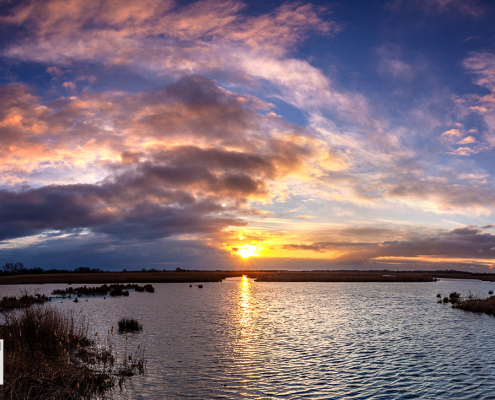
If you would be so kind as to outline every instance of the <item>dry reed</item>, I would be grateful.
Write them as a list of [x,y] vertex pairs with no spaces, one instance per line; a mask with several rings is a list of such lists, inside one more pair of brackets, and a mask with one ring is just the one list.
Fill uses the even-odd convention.
[[31,399],[84,399],[93,398],[118,385],[122,387],[126,379],[136,371],[144,371],[144,359],[141,354],[130,364],[125,360],[123,364],[117,364],[109,341],[102,344],[88,339],[89,326],[83,319],[77,323],[73,314],[64,313],[55,308],[46,306],[35,306],[15,312],[4,313],[5,324],[0,326],[0,337],[4,338],[4,384],[0,389],[0,399],[24,400]]

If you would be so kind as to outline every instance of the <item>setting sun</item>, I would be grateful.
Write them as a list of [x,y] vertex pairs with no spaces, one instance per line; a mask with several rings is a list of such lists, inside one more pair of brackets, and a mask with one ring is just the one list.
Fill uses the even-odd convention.
[[251,257],[255,257],[259,256],[258,252],[258,246],[254,245],[244,244],[246,245],[238,246],[237,254],[241,256],[241,257],[246,258]]

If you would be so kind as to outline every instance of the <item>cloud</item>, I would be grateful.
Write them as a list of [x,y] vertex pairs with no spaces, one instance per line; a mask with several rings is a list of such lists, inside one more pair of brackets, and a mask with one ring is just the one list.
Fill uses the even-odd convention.
[[449,139],[455,137],[459,136],[462,134],[459,129],[451,129],[447,131],[445,131],[442,135],[442,137],[449,138]]
[[69,89],[73,91],[76,89],[76,84],[74,82],[68,81],[66,83],[65,81],[62,85],[64,88]]
[[421,258],[424,262],[436,263],[441,262],[450,263],[465,259],[465,263],[473,259],[477,259],[491,263],[493,255],[488,253],[495,244],[495,235],[484,233],[475,228],[466,227],[456,229],[452,231],[443,231],[432,235],[417,233],[416,237],[412,237],[405,240],[398,240],[378,242],[314,242],[310,244],[287,244],[282,246],[285,250],[314,252],[321,253],[333,251],[332,263],[346,262],[363,263],[370,263],[376,260],[380,262],[389,258]]
[[[42,106],[38,98],[28,93],[25,86],[16,85],[0,88],[0,102],[2,109],[0,116],[0,135],[5,146],[0,150],[3,172],[3,185],[15,184],[15,180],[23,176],[33,182],[43,183],[46,175],[46,180],[63,182],[97,180],[104,179],[105,167],[118,168],[120,158],[127,163],[138,155],[142,159],[157,157],[172,159],[177,163],[196,165],[206,160],[217,168],[235,171],[225,185],[261,185],[260,179],[280,179],[308,168],[313,160],[329,163],[331,159],[338,161],[338,156],[329,156],[331,149],[321,141],[311,137],[309,132],[286,122],[283,118],[262,114],[271,106],[252,96],[242,96],[226,91],[210,80],[199,76],[188,76],[158,92],[132,94],[91,92],[68,98],[62,97]],[[254,174],[254,178],[240,178],[247,173]]]
[[395,2],[387,4],[388,8],[395,10],[406,10],[410,12],[416,12],[420,11],[423,14],[445,14],[457,17],[463,17],[480,18],[484,16],[486,8],[480,1],[476,0],[418,0],[410,1],[396,0]]
[[[173,1],[146,0],[141,2],[127,1],[117,2],[102,0],[61,2],[51,0],[37,2],[24,2],[11,10],[11,14],[1,19],[2,23],[28,27],[34,35],[31,40],[10,46],[5,52],[7,56],[27,60],[65,64],[78,60],[88,60],[118,64],[132,63],[159,69],[188,69],[183,64],[192,62],[206,68],[215,68],[223,57],[216,51],[225,43],[235,43],[260,50],[276,51],[279,55],[305,36],[309,30],[315,30],[323,34],[335,33],[339,28],[333,21],[323,21],[314,7],[310,5],[285,4],[272,13],[254,17],[246,17],[238,13],[246,6],[240,1],[207,1],[197,2],[182,7]],[[193,44],[190,52],[187,45],[182,50],[177,45],[178,41]],[[78,46],[71,45],[77,39]]]
[[480,86],[485,87],[491,91],[495,90],[495,55],[491,53],[485,52],[472,52],[467,58],[463,60],[463,65],[465,69],[475,76],[474,82]]
[[[195,198],[183,188],[192,185],[187,175],[176,177],[173,182],[146,170],[131,177],[124,175],[117,177],[115,181],[99,184],[85,184],[57,186],[53,185],[37,189],[30,189],[19,192],[0,191],[1,210],[0,215],[0,239],[2,240],[38,234],[48,231],[58,231],[64,233],[73,229],[86,228],[120,237],[131,237],[135,239],[151,239],[192,232],[199,233],[216,232],[228,226],[240,226],[246,224],[242,220],[229,215],[229,211],[235,211],[235,207],[224,207],[212,197]],[[230,193],[237,190],[244,194],[247,188],[235,183],[229,187],[229,176],[219,186],[225,185]],[[198,177],[196,182],[202,179]]]
[[[328,9],[301,3],[285,4],[269,12],[252,15],[250,8],[240,1],[199,1],[186,4],[172,1],[49,0],[6,3],[1,21],[13,34],[1,51],[8,62],[41,66],[39,70],[51,89],[47,93],[35,80],[32,87],[15,83],[0,88],[0,209],[0,238],[26,240],[34,235],[60,237],[84,232],[113,242],[175,240],[182,234],[215,237],[217,248],[226,230],[254,226],[265,232],[276,232],[285,223],[308,227],[328,221],[319,214],[325,202],[334,214],[325,209],[328,220],[346,217],[356,220],[376,209],[384,213],[456,213],[466,215],[488,215],[495,205],[495,195],[487,171],[476,164],[495,143],[492,94],[452,96],[448,90],[433,90],[412,102],[391,106],[382,94],[364,95],[369,88],[357,81],[347,85],[336,65],[322,70],[315,61],[296,52],[305,39],[319,33],[328,41],[342,29]],[[358,254],[357,260],[396,256],[376,248],[399,249],[400,244],[414,240],[409,232],[349,228],[349,236],[342,231],[331,237],[284,244],[287,251],[311,250],[322,256],[331,251]],[[408,85],[427,70],[399,47],[377,44],[378,72]],[[492,91],[492,56],[487,52],[471,53],[462,64],[477,84]],[[477,3],[465,1],[426,1],[409,3],[408,7],[425,6],[425,12],[474,15]],[[287,121],[281,115],[294,108],[298,119],[308,121],[307,128]],[[312,206],[297,207],[305,197],[316,199]],[[292,218],[285,211],[298,209],[298,214]]]
[[46,69],[46,73],[47,71],[50,75],[57,76],[61,76],[63,73],[59,68],[55,66],[51,66]]
[[462,141],[457,142],[457,144],[471,144],[476,143],[476,138],[472,136],[468,136],[461,140]]
[[462,156],[469,156],[478,153],[478,151],[474,149],[467,147],[459,147],[457,149],[447,153],[448,154]]
[[[248,205],[254,201],[269,202],[277,194],[277,185],[287,179],[303,178],[322,163],[328,164],[330,148],[308,132],[285,121],[281,118],[262,114],[271,106],[252,96],[242,96],[226,91],[208,79],[197,75],[184,78],[158,92],[133,94],[93,92],[54,100],[47,106],[40,106],[38,98],[29,94],[24,86],[14,85],[0,89],[0,99],[4,103],[0,133],[6,146],[1,153],[5,175],[0,196],[0,240],[9,239],[55,231],[63,233],[83,228],[120,237],[159,238],[186,233],[207,233],[218,232],[230,226],[242,226],[246,224],[242,217],[264,214]],[[33,183],[42,166],[47,166],[47,185],[42,178],[33,186],[12,184],[10,180],[23,175]],[[72,174],[80,166],[84,167],[80,176]],[[57,174],[59,182],[55,182],[50,172]]]
[[387,76],[406,81],[410,81],[414,79],[415,73],[412,66],[400,59],[401,49],[397,46],[383,46],[377,49],[377,53],[379,57],[379,61],[377,70],[380,73]]

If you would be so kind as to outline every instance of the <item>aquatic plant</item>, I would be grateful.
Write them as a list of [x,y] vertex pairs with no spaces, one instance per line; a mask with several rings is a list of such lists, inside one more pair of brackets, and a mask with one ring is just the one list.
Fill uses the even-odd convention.
[[51,298],[44,295],[40,294],[31,295],[26,292],[19,297],[19,299],[15,296],[7,296],[3,297],[0,301],[0,312],[2,312],[16,309],[27,308],[34,304],[43,304],[46,302],[51,301]]
[[151,284],[147,284],[143,286],[145,291],[150,293],[154,293],[154,288]]
[[492,296],[485,299],[482,299],[472,296],[464,299],[461,299],[455,303],[452,307],[460,309],[466,311],[489,314],[495,316],[495,296]]
[[129,294],[128,290],[133,289],[138,292],[154,292],[154,287],[150,284],[140,286],[137,284],[113,284],[109,285],[105,284],[101,286],[96,286],[88,287],[85,285],[81,287],[77,287],[75,288],[71,287],[64,289],[57,289],[52,292],[52,294],[62,296],[63,299],[65,296],[75,294],[80,297],[85,296],[104,296],[108,294],[112,296],[128,296]]
[[145,361],[142,352],[131,362],[118,363],[112,353],[112,347],[109,341],[101,343],[88,338],[89,327],[83,318],[77,323],[72,313],[64,313],[54,307],[42,306],[28,308],[15,313],[4,314],[5,322],[0,328],[0,337],[4,338],[4,346],[9,351],[4,352],[4,385],[0,387],[0,398],[17,400],[42,399],[84,399],[96,397],[118,385],[122,387],[123,383],[135,372],[144,372]]
[[449,296],[449,302],[453,304],[459,301],[460,295],[460,293],[456,292],[451,292]]
[[114,288],[116,289],[112,289],[109,293],[109,295],[113,297],[118,296],[129,296],[129,292],[127,290],[123,290],[120,288]]
[[138,323],[138,321],[133,319],[123,318],[118,322],[119,332],[119,333],[130,332],[135,332],[142,331],[142,325]]

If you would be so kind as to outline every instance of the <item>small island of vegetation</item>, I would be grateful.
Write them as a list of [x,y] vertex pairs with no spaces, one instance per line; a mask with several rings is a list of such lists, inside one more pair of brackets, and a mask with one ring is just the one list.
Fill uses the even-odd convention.
[[463,298],[456,302],[452,307],[467,311],[479,313],[484,313],[490,315],[495,316],[495,296],[491,296],[487,298],[478,298],[471,296],[466,297],[468,298]]

